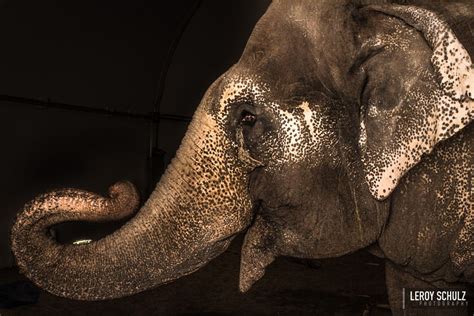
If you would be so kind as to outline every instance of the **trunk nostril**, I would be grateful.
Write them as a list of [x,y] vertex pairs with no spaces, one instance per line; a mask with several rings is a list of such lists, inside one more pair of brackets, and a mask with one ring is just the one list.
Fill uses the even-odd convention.
[[139,206],[140,200],[139,194],[137,188],[130,182],[126,181],[122,181],[116,183],[109,188],[109,194],[112,200],[112,205],[109,212],[116,214],[117,218],[118,219],[126,217],[132,214],[137,210]]

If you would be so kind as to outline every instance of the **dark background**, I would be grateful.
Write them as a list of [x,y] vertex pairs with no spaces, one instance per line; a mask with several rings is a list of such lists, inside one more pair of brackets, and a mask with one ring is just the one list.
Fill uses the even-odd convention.
[[[384,281],[384,262],[363,251],[340,258],[317,261],[287,258],[279,258],[268,268],[264,277],[246,294],[238,293],[240,250],[243,236],[238,236],[227,251],[198,272],[155,289],[112,301],[86,302],[64,299],[35,288],[17,271],[9,244],[9,234],[16,214],[26,202],[43,192],[57,188],[70,187],[106,194],[109,186],[119,180],[126,179],[135,182],[144,201],[178,147],[193,113],[208,86],[239,59],[252,29],[269,4],[271,0],[136,0],[120,1],[98,0],[0,0],[0,154],[0,315],[203,315],[239,314],[250,315],[390,315]],[[69,223],[57,228],[59,241],[99,237],[119,227],[121,223],[101,224]]]
[[[128,179],[137,185],[144,199],[175,152],[186,129],[188,122],[206,89],[217,77],[237,61],[256,22],[269,4],[270,0],[185,0],[175,1],[138,0],[120,1],[0,0],[0,124],[1,128],[0,183],[0,269],[14,265],[9,245],[9,234],[15,215],[28,200],[45,191],[62,187],[74,187],[105,194],[109,185],[121,179]],[[166,117],[153,124],[145,118],[131,118],[53,108],[48,105],[42,107],[24,102],[12,102],[4,96],[13,96],[53,103],[63,103],[98,109],[125,111],[148,115],[155,110]],[[91,226],[63,225],[60,236],[71,238],[88,237],[97,231],[114,229],[113,225]],[[150,135],[157,135],[155,156],[150,159]]]

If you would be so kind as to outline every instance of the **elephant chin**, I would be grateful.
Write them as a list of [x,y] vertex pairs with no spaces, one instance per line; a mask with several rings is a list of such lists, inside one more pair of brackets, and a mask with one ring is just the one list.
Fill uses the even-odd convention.
[[243,293],[248,291],[265,273],[265,268],[275,260],[274,238],[275,234],[272,227],[261,217],[257,215],[253,226],[248,229],[244,241],[241,252],[241,257],[239,283],[239,290]]

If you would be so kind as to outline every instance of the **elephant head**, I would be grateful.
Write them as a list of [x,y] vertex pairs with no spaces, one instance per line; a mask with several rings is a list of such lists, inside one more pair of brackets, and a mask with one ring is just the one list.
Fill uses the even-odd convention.
[[474,116],[474,71],[469,53],[445,21],[433,12],[419,7],[346,0],[293,1],[274,1],[256,26],[239,61],[211,85],[198,108],[178,152],[151,196],[134,217],[115,233],[86,245],[65,245],[56,243],[47,233],[48,227],[59,222],[75,220],[107,220],[129,216],[138,205],[137,193],[131,184],[125,182],[113,185],[108,198],[73,189],[55,191],[36,198],[20,212],[12,232],[12,247],[21,270],[38,285],[57,295],[80,299],[107,299],[132,294],[172,280],[194,271],[226,249],[234,235],[248,228],[242,251],[240,290],[245,291],[264,273],[265,268],[278,255],[317,258],[339,256],[370,245],[378,239],[389,217],[390,196],[404,175],[439,143],[449,138],[469,124]]

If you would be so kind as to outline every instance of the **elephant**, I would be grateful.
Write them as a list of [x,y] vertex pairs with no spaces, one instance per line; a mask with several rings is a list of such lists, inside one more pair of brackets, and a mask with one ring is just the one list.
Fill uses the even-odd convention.
[[[474,211],[473,204],[474,92],[473,39],[474,5],[471,1],[305,0],[274,0],[256,25],[239,60],[209,87],[195,113],[177,153],[149,198],[140,208],[137,190],[131,183],[124,181],[111,186],[109,198],[78,189],[60,189],[38,196],[23,208],[12,227],[11,245],[20,270],[37,285],[56,295],[81,300],[104,300],[131,295],[171,281],[195,271],[223,252],[238,233],[245,232],[241,255],[239,289],[244,292],[263,276],[266,268],[278,256],[318,259],[341,256],[364,248],[385,259],[387,287],[391,309],[395,315],[402,315],[402,288],[453,288],[474,282]],[[119,219],[131,216],[125,225],[108,236],[88,244],[59,244],[47,231],[52,225],[68,221],[98,221]]]

